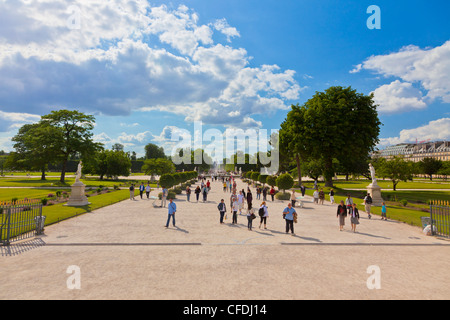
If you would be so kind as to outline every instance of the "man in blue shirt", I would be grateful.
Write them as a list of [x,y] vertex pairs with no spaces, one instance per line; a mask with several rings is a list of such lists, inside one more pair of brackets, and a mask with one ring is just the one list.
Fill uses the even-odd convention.
[[142,200],[143,196],[143,192],[145,191],[145,187],[143,183],[142,182],[139,188],[140,193],[140,197]]
[[290,233],[289,232],[290,229],[291,231],[293,236],[294,234],[294,218],[297,214],[294,208],[293,209],[291,203],[288,203],[288,207],[285,208],[283,212],[283,215],[286,222],[286,234]]
[[164,186],[162,192],[161,207],[166,207],[166,201],[168,193],[168,191]]
[[168,219],[166,224],[166,228],[170,227],[169,226],[169,223],[172,216],[173,227],[174,226],[175,228],[175,221],[176,205],[173,201],[173,199],[169,199],[168,212]]

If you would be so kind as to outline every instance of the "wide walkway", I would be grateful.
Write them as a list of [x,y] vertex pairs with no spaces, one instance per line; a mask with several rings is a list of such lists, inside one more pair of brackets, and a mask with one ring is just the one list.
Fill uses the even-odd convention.
[[[343,232],[339,231],[335,205],[327,203],[322,206],[306,202],[304,208],[298,209],[299,221],[295,226],[296,236],[286,235],[282,211],[286,207],[287,201],[268,201],[269,211],[268,230],[259,229],[259,217],[254,222],[253,231],[247,231],[247,217],[238,215],[238,225],[232,225],[230,212],[225,224],[219,224],[218,204],[223,197],[228,207],[230,193],[223,193],[221,182],[213,182],[207,203],[186,202],[184,194],[177,199],[176,227],[165,228],[167,209],[152,207],[153,200],[128,200],[46,228],[45,236],[6,248],[1,246],[0,273],[1,282],[0,299],[226,299],[407,299],[450,299],[450,241],[424,236],[419,228],[392,221],[381,221],[377,215],[370,220],[363,214],[356,233],[351,232],[349,220]],[[81,290],[70,290],[66,284],[71,274],[66,272],[70,266],[78,266],[80,273]],[[366,283],[376,275],[382,289],[370,289]],[[238,180],[239,189],[248,187]],[[380,273],[372,274],[373,266]],[[254,205],[260,204],[260,200],[254,200]]]

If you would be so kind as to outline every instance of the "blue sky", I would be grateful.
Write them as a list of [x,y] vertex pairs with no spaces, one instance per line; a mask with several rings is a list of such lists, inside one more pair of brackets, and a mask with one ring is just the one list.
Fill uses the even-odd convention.
[[[303,103],[315,93],[334,85],[351,86],[358,91],[367,94],[374,92],[382,123],[380,148],[393,144],[413,141],[450,139],[450,24],[448,20],[449,1],[301,1],[229,0],[149,1],[102,0],[52,1],[0,0],[0,149],[12,151],[11,138],[22,124],[37,121],[40,116],[60,108],[75,109],[96,115],[95,138],[109,147],[114,143],[123,143],[126,150],[143,154],[145,144],[152,142],[170,148],[170,134],[185,129],[193,132],[193,121],[202,121],[205,129],[257,128],[278,129],[292,104]],[[381,29],[368,30],[366,22],[371,15],[366,12],[369,5],[378,5],[381,15]]]

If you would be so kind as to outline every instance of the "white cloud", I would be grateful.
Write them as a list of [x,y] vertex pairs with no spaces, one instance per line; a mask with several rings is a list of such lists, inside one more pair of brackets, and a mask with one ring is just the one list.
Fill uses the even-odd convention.
[[[353,73],[358,72],[363,69],[372,71],[385,77],[395,77],[402,81],[393,83],[375,92],[382,93],[378,99],[385,102],[387,99],[384,95],[388,89],[395,89],[403,88],[396,92],[394,99],[400,99],[399,103],[404,106],[397,108],[405,110],[405,103],[411,102],[411,108],[424,108],[424,104],[428,104],[440,99],[443,103],[450,103],[450,41],[446,41],[443,45],[433,48],[422,49],[412,45],[404,47],[397,52],[384,55],[372,56],[349,72]],[[424,91],[425,96],[422,98],[417,89],[413,90],[411,84],[418,86]],[[388,98],[387,105],[381,107],[389,110],[393,110],[392,100]]]
[[417,139],[421,141],[426,140],[437,141],[446,140],[450,140],[450,118],[443,118],[433,121],[432,121],[427,124],[417,128],[411,129],[406,129],[401,131],[398,137],[394,137],[384,138],[380,139],[379,147],[387,146],[392,145],[403,143],[414,143]]
[[378,110],[382,113],[394,113],[415,110],[424,109],[428,106],[424,101],[421,91],[413,87],[411,83],[404,83],[397,80],[387,85],[384,85],[378,88],[374,92],[374,102],[379,105]]
[[240,35],[239,31],[235,28],[230,26],[229,25],[225,18],[221,19],[219,19],[215,21],[214,26],[214,28],[222,33],[227,36],[227,41],[230,42],[231,42],[231,38],[236,37],[240,37]]
[[30,114],[24,113],[4,112],[0,110],[0,132],[8,132],[18,128],[23,125],[33,123],[39,122],[41,116]]
[[[239,36],[239,32],[224,19],[217,20],[213,23],[202,24],[197,13],[184,5],[172,10],[165,6],[152,7],[147,0],[130,1],[124,0],[29,1],[25,0],[9,1],[0,0],[0,105],[4,112],[47,114],[56,108],[68,108],[96,114],[127,115],[136,110],[161,110],[185,116],[187,121],[200,120],[214,124],[261,125],[251,117],[256,114],[265,114],[286,108],[287,101],[298,99],[301,88],[295,80],[295,72],[291,70],[282,71],[278,66],[250,67],[251,59],[244,48],[235,48],[212,41],[214,32],[221,32],[230,39]],[[73,4],[80,9],[80,29],[69,29],[67,23],[71,13],[68,9]]]

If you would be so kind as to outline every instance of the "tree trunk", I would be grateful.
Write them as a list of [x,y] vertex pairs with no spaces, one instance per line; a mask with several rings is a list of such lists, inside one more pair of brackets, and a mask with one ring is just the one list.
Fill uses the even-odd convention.
[[332,188],[333,186],[333,176],[334,174],[332,166],[332,158],[329,158],[329,157],[325,159],[324,177],[325,183],[325,187],[329,187]]
[[42,168],[41,171],[41,180],[46,180],[45,169],[46,168]]
[[63,162],[62,170],[61,173],[60,182],[63,183],[65,182],[65,176],[67,165],[67,161],[69,160],[65,159]]
[[300,157],[297,153],[296,158],[297,166],[298,178],[299,182],[298,180],[298,185],[300,188],[302,181],[302,175],[301,168]]

